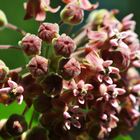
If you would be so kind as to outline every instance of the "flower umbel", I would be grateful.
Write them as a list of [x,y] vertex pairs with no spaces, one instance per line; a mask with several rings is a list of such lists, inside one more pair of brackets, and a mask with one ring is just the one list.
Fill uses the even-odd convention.
[[[98,7],[98,3],[93,4],[88,0],[60,0],[63,2],[61,10],[59,13],[60,6],[57,1],[45,0],[28,0],[24,5],[26,13],[24,19],[33,19],[38,28],[32,33],[24,30],[10,23],[7,19],[4,13],[0,10],[0,27],[10,29],[17,32],[22,36],[19,46],[13,45],[0,45],[0,52],[3,48],[6,53],[8,49],[18,51],[25,60],[13,65],[13,61],[11,60],[12,63],[6,64],[0,59],[0,103],[9,106],[16,100],[20,104],[24,103],[21,108],[25,105],[25,109],[17,114],[13,114],[8,118],[0,120],[0,136],[5,140],[11,139],[34,140],[90,140],[113,140],[116,136],[127,134],[138,124],[140,117],[140,75],[138,71],[140,67],[140,44],[137,33],[135,33],[135,28],[136,22],[132,19],[134,14],[130,14],[121,20],[117,19],[118,10],[114,9],[110,11],[104,9],[94,10]],[[31,113],[27,113],[29,109],[33,112],[30,121],[26,122],[25,119]],[[84,12],[90,12],[86,22],[84,20]],[[8,56],[13,60],[16,57]],[[48,14],[46,19],[46,12],[52,12]],[[19,67],[15,68],[16,65],[20,65]],[[4,112],[2,107],[1,114]],[[75,26],[81,23],[81,26]],[[30,30],[34,29],[30,26]]]

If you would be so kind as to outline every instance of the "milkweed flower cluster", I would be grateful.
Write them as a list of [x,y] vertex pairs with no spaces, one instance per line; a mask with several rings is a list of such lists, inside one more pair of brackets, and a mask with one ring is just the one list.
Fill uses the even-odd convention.
[[[0,120],[0,135],[5,139],[13,137],[24,140],[40,139],[41,140],[90,140],[88,139],[99,140],[112,139],[120,134],[125,135],[135,127],[139,121],[140,115],[139,109],[140,103],[140,76],[137,70],[140,66],[140,44],[138,39],[138,35],[134,32],[136,23],[133,19],[133,13],[125,17],[120,21],[117,18],[118,10],[109,11],[104,9],[97,10],[98,4],[99,3],[93,4],[86,0],[61,0],[65,5],[64,9],[61,6],[60,16],[61,22],[55,23],[46,22],[47,20],[46,12],[59,13],[60,7],[52,8],[50,0],[28,0],[24,5],[26,13],[24,19],[28,19],[33,18],[40,23],[37,34],[28,33],[18,28],[13,29],[23,34],[23,37],[17,47],[5,45],[1,45],[0,49],[17,49],[23,52],[28,59],[26,66],[10,70],[2,60],[0,62],[0,103],[2,104],[9,105],[16,100],[20,105],[23,100],[26,104],[28,109],[33,106],[35,111],[40,113],[36,127],[31,127],[31,123],[28,125],[23,115],[13,114],[8,119]],[[84,26],[80,28],[78,32],[71,31],[72,33],[67,32],[60,34],[60,26],[67,23],[68,26],[74,26],[81,23],[84,18],[84,10],[91,12]],[[0,27],[9,27],[6,17],[2,11],[0,11]]]

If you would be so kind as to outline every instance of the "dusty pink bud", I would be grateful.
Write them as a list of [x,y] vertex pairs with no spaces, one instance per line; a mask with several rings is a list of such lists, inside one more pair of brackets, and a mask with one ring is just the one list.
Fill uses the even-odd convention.
[[63,20],[63,22],[71,25],[75,25],[81,23],[83,21],[84,13],[82,9],[76,4],[74,3],[69,3],[71,4],[67,4],[65,8],[62,10],[60,15],[62,20]]
[[76,59],[72,58],[70,59],[62,59],[60,63],[60,67],[58,68],[60,68],[60,72],[63,77],[63,78],[67,80],[68,79],[70,79],[74,77],[79,75],[81,73],[81,69],[80,64]]
[[65,57],[69,57],[70,56],[73,51],[74,53],[74,51],[76,47],[75,42],[68,36],[65,35],[67,34],[62,34],[61,36],[53,40],[54,48],[55,51],[57,55],[61,55]]
[[57,37],[59,32],[59,28],[58,24],[54,23],[56,24],[50,23],[42,23],[39,28],[38,33],[39,31],[39,37],[44,41],[48,43],[51,43],[53,39]]
[[30,60],[30,61],[28,65],[29,71],[31,72],[32,76],[36,77],[45,76],[43,75],[47,74],[48,70],[48,60],[45,58],[41,56],[36,56],[34,57]]
[[40,38],[35,35],[31,34],[26,34],[26,36],[18,43],[22,46],[24,53],[25,51],[25,54],[29,55],[27,56],[33,55],[40,54],[41,49],[42,41]]

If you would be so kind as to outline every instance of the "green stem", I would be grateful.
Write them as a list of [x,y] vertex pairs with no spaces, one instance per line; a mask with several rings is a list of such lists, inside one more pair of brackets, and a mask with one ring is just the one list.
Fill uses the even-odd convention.
[[25,36],[26,34],[26,32],[22,29],[10,23],[9,22],[6,26],[7,28],[18,32],[22,35]]
[[2,50],[9,49],[13,49],[17,50],[22,51],[22,48],[21,48],[17,46],[7,45],[0,45],[0,49],[4,49]]
[[73,28],[73,26],[72,25],[68,26],[67,32],[66,30],[67,35],[70,35]]
[[50,61],[49,68],[49,72],[55,72],[56,74],[58,67],[59,61],[61,57],[62,56],[56,56],[55,52],[54,51],[54,47],[53,46],[49,46],[48,54],[48,58]]
[[10,70],[11,73],[14,72],[20,73],[21,72],[27,68],[26,64],[25,66],[20,67]]
[[59,27],[63,25],[64,23],[61,19],[58,24],[59,26]]

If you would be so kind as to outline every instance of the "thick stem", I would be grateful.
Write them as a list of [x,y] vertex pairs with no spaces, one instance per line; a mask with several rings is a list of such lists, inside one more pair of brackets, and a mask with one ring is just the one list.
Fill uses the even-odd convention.
[[87,34],[86,30],[84,30],[73,39],[75,42],[77,46],[78,46],[84,42],[85,42],[86,34]]
[[22,29],[10,23],[9,22],[6,26],[7,28],[18,32],[24,36],[26,35],[26,32]]

